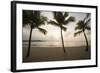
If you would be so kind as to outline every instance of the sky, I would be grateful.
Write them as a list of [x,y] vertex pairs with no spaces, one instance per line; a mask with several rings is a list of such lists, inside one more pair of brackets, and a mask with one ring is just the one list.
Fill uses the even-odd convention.
[[[48,24],[46,23],[45,25],[41,26],[43,28],[47,30],[47,34],[45,35],[38,31],[38,29],[33,29],[32,34],[32,40],[40,40],[53,41],[57,40],[60,41],[61,40],[60,29],[59,27],[56,27],[50,24]],[[73,12],[69,12],[69,16],[74,16],[75,18],[75,22],[72,22],[65,26],[66,28],[67,26],[67,30],[65,31],[63,31],[63,36],[65,41],[84,41],[84,37],[83,34],[79,35],[75,37],[74,36],[76,24],[79,20],[83,20],[85,18],[86,14],[87,13],[81,13]],[[22,30],[23,34],[23,38],[22,36],[23,40],[28,40],[29,38],[30,27],[23,27],[23,32]],[[53,20],[53,16],[52,12],[42,11],[41,13],[42,15],[47,17],[49,21],[50,20]],[[87,36],[90,41],[90,35],[89,31],[86,31]]]
[[[75,43],[71,44],[73,43],[70,43],[70,45],[75,45],[74,46],[76,45],[75,41],[76,43],[77,41],[77,45],[81,45],[82,44],[86,45],[86,43],[85,38],[83,34],[77,35],[75,38],[74,36],[76,24],[79,20],[83,20],[86,16],[86,13],[71,12],[69,12],[69,16],[71,16],[75,17],[75,22],[72,22],[67,25],[64,26],[68,29],[65,31],[63,31],[63,36],[65,44],[66,44],[67,41],[67,45],[68,47],[68,42],[73,42]],[[41,26],[43,28],[47,30],[47,34],[45,35],[42,33],[37,30],[39,29],[33,29],[32,33],[32,37],[31,40],[34,41],[35,40],[36,41],[37,40],[39,42],[38,40],[49,42],[48,44],[54,44],[61,45],[61,43],[57,43],[58,42],[56,41],[61,42],[61,37],[60,28],[52,25],[50,24],[45,23],[45,25]],[[30,27],[28,25],[27,27],[23,27],[22,39],[25,40],[29,40]],[[41,14],[42,15],[47,17],[49,22],[49,20],[54,20],[53,17],[53,16],[52,12],[48,11],[49,12],[45,11],[42,11]],[[85,31],[86,33],[86,35],[88,39],[89,45],[91,41],[90,42],[91,38],[90,31]],[[82,43],[78,43],[78,41],[80,42]],[[55,43],[51,43],[51,42],[55,42]],[[47,44],[46,42],[45,44]]]

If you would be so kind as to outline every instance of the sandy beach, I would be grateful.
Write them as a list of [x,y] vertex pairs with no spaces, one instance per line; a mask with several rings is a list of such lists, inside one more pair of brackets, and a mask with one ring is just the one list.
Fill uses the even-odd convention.
[[56,61],[71,60],[81,60],[90,59],[91,58],[90,49],[90,47],[88,52],[85,51],[85,46],[81,46],[79,47],[65,47],[66,51],[66,53],[64,53],[62,47],[31,47],[31,49],[30,56],[27,58],[25,57],[27,52],[27,47],[23,47],[23,62],[27,62],[25,63],[30,62],[37,62],[52,61]]

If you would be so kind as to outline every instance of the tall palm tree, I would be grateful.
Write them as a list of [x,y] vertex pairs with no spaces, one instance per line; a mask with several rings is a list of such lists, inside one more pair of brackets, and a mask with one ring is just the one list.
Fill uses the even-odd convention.
[[46,30],[40,27],[40,26],[45,24],[45,21],[47,21],[47,18],[43,16],[40,15],[40,11],[24,10],[23,11],[23,26],[29,25],[30,27],[30,31],[29,40],[28,49],[26,57],[29,57],[30,53],[31,42],[32,32],[33,29],[38,29],[41,33],[46,34],[48,32]]
[[74,36],[78,36],[76,35],[83,33],[86,41],[87,46],[86,47],[85,51],[88,51],[89,46],[87,37],[85,32],[86,30],[90,30],[91,29],[89,25],[87,24],[89,24],[91,19],[90,20],[90,15],[91,14],[87,13],[85,18],[82,20],[78,21],[77,25],[76,23],[77,27],[76,25],[75,30],[76,30],[78,31],[74,33]]
[[51,24],[60,28],[61,37],[62,43],[62,47],[65,54],[65,51],[64,42],[63,35],[62,31],[66,31],[67,28],[64,26],[66,25],[70,22],[76,21],[75,20],[75,18],[71,16],[70,17],[68,12],[53,12],[53,16],[54,20],[51,20],[47,23],[50,24]]

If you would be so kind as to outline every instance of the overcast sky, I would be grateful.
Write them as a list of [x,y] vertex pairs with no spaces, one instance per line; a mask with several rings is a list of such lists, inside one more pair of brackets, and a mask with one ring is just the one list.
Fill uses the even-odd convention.
[[[32,34],[32,40],[42,40],[49,41],[53,41],[58,40],[56,41],[61,41],[60,28],[49,24],[47,25],[48,24],[41,26],[43,28],[47,30],[47,34],[45,35],[40,32],[36,29],[33,29]],[[85,41],[84,35],[82,34],[75,37],[74,36],[76,23],[80,20],[83,20],[86,15],[86,13],[81,13],[73,12],[69,12],[70,17],[71,16],[74,16],[76,20],[75,22],[72,22],[65,26],[66,28],[67,26],[67,31],[63,31],[64,42],[65,41]],[[22,33],[23,37],[22,36],[23,40],[29,40],[29,36],[30,28],[28,27],[23,27],[23,32],[22,30],[23,34]],[[46,16],[49,20],[53,20],[53,17],[52,12],[47,12],[43,11],[41,12],[43,16]],[[90,35],[89,31],[86,31],[87,36],[89,41],[90,41]]]

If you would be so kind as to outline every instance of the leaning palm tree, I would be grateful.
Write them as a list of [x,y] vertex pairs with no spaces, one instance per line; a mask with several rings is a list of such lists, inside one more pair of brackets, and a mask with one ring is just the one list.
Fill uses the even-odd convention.
[[30,27],[30,31],[29,40],[28,49],[26,57],[29,57],[30,53],[31,42],[32,32],[33,29],[37,29],[44,34],[48,33],[47,32],[46,30],[40,27],[40,26],[45,24],[45,21],[47,21],[47,18],[43,16],[40,15],[40,11],[35,11],[27,10],[23,10],[23,26],[29,25]]
[[66,25],[70,22],[76,21],[75,20],[75,18],[71,16],[70,17],[68,12],[53,12],[53,16],[54,20],[51,20],[47,23],[50,24],[51,24],[60,28],[61,37],[62,43],[62,47],[65,54],[65,51],[64,42],[63,35],[62,31],[66,31],[67,28],[64,26]]
[[88,40],[85,32],[86,30],[90,30],[90,26],[87,24],[89,24],[91,19],[90,18],[90,14],[87,13],[85,18],[82,20],[78,21],[77,25],[76,23],[77,27],[76,25],[75,30],[76,30],[78,31],[74,33],[74,36],[78,36],[76,35],[83,33],[86,41],[87,46],[86,47],[85,51],[88,51],[89,45],[88,47],[89,43],[88,45]]

